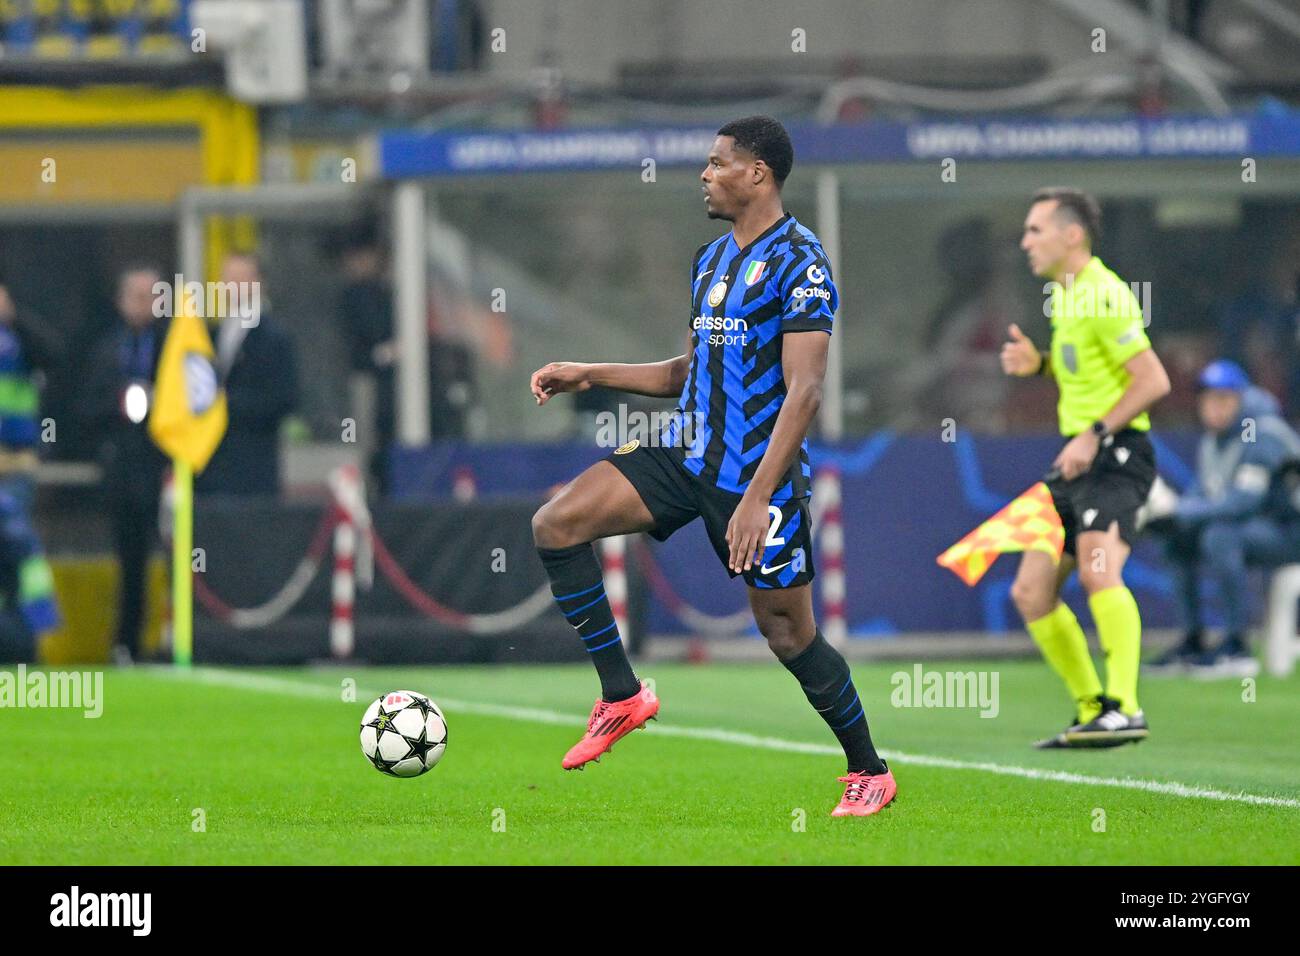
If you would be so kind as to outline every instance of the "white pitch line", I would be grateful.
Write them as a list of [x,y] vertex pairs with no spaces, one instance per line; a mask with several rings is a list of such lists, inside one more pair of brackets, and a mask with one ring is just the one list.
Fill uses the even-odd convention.
[[[968,770],[1041,781],[1120,788],[1178,797],[1300,809],[1300,799],[1218,790],[1177,783],[1121,777],[1097,777],[1076,773],[883,750],[884,758],[906,764],[958,770]],[[240,689],[333,700],[339,700],[339,689],[315,683],[214,668],[199,668],[186,672],[167,667],[147,669],[148,674]],[[725,729],[656,724],[649,732],[655,735],[688,738],[768,750],[830,756],[842,755],[840,747],[754,735]],[[586,718],[550,710],[461,700],[439,696],[437,701],[449,711],[561,726],[585,726]],[[357,690],[361,697],[377,696],[382,692]]]

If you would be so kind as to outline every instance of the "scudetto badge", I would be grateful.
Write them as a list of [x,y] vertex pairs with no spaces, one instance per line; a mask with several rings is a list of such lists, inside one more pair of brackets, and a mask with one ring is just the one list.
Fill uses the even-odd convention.
[[639,440],[633,440],[618,448],[615,452],[616,455],[622,455],[627,454],[637,449],[640,444]]

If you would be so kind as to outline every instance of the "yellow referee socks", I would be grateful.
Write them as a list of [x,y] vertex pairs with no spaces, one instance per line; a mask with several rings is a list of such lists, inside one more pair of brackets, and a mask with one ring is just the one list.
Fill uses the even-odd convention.
[[1122,713],[1132,715],[1138,711],[1137,690],[1140,650],[1141,621],[1138,607],[1130,589],[1121,585],[1096,592],[1089,597],[1089,606],[1097,628],[1100,643],[1106,658],[1107,696],[1118,699]]
[[1085,637],[1074,613],[1064,602],[1060,602],[1051,613],[1026,624],[1027,628],[1053,670],[1063,679],[1075,701],[1080,722],[1090,721],[1100,713],[1100,706],[1096,699],[1101,692],[1101,683],[1089,653]]

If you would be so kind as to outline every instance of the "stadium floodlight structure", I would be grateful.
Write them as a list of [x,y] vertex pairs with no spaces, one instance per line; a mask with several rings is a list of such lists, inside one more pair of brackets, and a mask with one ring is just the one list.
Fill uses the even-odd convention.
[[224,54],[228,88],[232,96],[245,102],[270,104],[296,102],[305,98],[307,93],[306,41],[302,0],[196,0],[189,6],[193,43],[203,42],[203,49]]
[[322,42],[323,71],[334,76],[357,75],[392,75],[393,82],[399,82],[428,74],[430,9],[428,0],[320,0],[319,11]]

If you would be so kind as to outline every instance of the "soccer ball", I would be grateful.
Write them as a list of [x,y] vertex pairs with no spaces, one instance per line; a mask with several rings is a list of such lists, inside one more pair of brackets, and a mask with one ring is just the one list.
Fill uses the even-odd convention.
[[394,691],[380,697],[367,708],[361,722],[360,739],[363,755],[380,772],[397,777],[414,777],[425,773],[437,764],[445,751],[448,734],[446,720],[438,706],[427,696],[411,691]]

